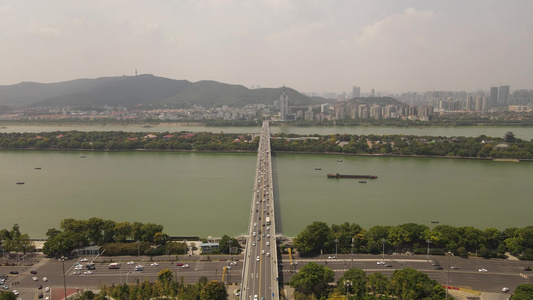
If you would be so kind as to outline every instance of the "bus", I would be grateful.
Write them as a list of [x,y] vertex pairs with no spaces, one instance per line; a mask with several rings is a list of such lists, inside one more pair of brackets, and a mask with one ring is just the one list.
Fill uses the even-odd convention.
[[109,265],[109,269],[120,269],[121,265],[120,263],[110,263]]
[[271,225],[270,219],[267,215],[266,220],[266,225]]

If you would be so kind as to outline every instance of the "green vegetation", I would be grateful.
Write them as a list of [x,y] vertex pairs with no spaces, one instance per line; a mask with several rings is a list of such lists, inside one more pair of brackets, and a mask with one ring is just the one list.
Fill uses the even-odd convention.
[[516,288],[513,294],[510,298],[510,300],[526,300],[533,299],[533,285],[531,284],[521,284],[516,287]]
[[[93,245],[102,245],[102,250],[106,250],[105,255],[137,255],[139,250],[144,255],[181,254],[185,253],[185,245],[177,245],[174,243],[169,243],[169,236],[163,233],[163,226],[150,223],[145,224],[138,222],[131,223],[127,222],[117,222],[110,220],[105,220],[98,218],[93,218],[86,220],[65,219],[60,222],[60,230],[53,228],[49,229],[46,234],[48,239],[43,248],[43,252],[50,256],[70,256],[72,251],[81,247]],[[152,249],[151,245],[158,245],[157,249]],[[138,241],[139,244],[133,243],[130,241]]]
[[[306,227],[294,240],[294,244],[301,256],[314,256],[324,253],[335,253],[336,245],[338,253],[351,253],[353,240],[353,253],[366,253],[377,254],[382,253],[384,245],[386,253],[395,252],[411,252],[419,254],[426,254],[429,240],[431,255],[443,255],[449,251],[456,255],[466,257],[472,254],[487,258],[496,257],[504,257],[505,252],[510,252],[521,259],[528,260],[533,260],[533,226],[521,228],[510,228],[500,231],[494,228],[489,228],[482,230],[471,227],[455,227],[447,225],[438,225],[431,229],[427,226],[411,223],[402,224],[397,226],[375,226],[365,230],[356,224],[346,222],[340,225],[333,225],[329,227],[325,222],[314,222]],[[337,238],[338,244],[334,243]]]
[[[304,267],[295,275],[291,279],[290,284],[295,290],[295,299],[301,300],[322,299],[334,300],[335,299],[360,299],[364,300],[379,299],[432,299],[436,300],[446,298],[446,293],[443,287],[436,281],[429,278],[427,274],[410,268],[405,268],[394,272],[390,279],[386,276],[380,273],[374,273],[368,276],[363,270],[353,268],[346,271],[337,282],[336,285],[330,285],[334,278],[333,270],[315,263],[309,263]],[[449,299],[454,299],[450,295]]]
[[34,250],[34,246],[28,234],[23,234],[20,232],[20,228],[18,224],[14,224],[11,230],[4,229],[0,230],[0,243],[5,253],[14,252],[21,252],[25,254]]

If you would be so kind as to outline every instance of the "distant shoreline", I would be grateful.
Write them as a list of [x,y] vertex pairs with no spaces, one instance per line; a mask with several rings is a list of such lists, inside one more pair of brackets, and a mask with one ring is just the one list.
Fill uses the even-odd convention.
[[[374,157],[420,158],[454,159],[465,160],[477,160],[501,162],[533,162],[533,159],[508,159],[485,157],[471,157],[449,156],[414,155],[377,154],[350,153],[330,152],[314,152],[280,151],[272,151],[273,156],[277,153],[286,154],[308,154],[315,155],[319,154],[351,156]],[[70,152],[177,152],[200,153],[257,153],[257,151],[243,150],[221,150],[217,151],[211,150],[190,150],[168,149],[69,149],[49,148],[45,149],[25,148],[20,148],[18,149],[0,149],[0,151],[47,151]]]

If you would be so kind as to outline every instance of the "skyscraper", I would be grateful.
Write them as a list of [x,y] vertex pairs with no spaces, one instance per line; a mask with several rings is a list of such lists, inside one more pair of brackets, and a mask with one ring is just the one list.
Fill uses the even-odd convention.
[[497,105],[498,93],[498,87],[491,87],[490,94],[489,105],[491,106],[495,106]]
[[352,94],[352,98],[359,98],[361,96],[360,91],[360,87],[354,86],[353,86]]
[[510,90],[510,86],[500,86],[498,90],[498,94],[497,103],[499,105],[507,105],[508,103],[509,96]]
[[288,108],[288,97],[285,92],[285,87],[284,85],[282,94],[280,97],[280,120],[284,121],[287,120]]

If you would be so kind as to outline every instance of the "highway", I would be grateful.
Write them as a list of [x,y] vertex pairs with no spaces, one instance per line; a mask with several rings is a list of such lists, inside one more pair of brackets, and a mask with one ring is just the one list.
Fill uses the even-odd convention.
[[252,197],[248,234],[244,255],[244,266],[242,274],[241,293],[240,299],[279,299],[278,270],[278,263],[276,242],[275,215],[273,192],[271,155],[270,146],[270,133],[268,121],[264,121],[261,132],[258,150],[257,165]]

